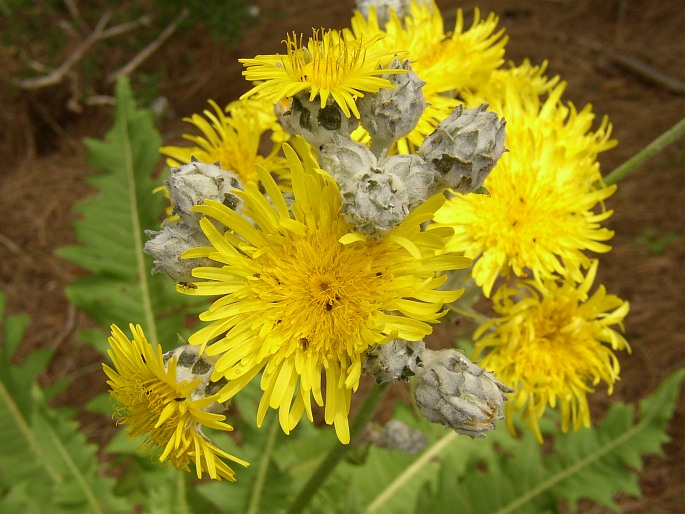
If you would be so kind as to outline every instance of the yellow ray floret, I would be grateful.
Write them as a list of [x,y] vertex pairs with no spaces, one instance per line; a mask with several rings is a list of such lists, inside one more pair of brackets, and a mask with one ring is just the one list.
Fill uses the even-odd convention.
[[224,422],[225,416],[204,410],[217,400],[216,395],[193,399],[192,395],[201,380],[177,381],[177,357],[173,357],[165,363],[160,346],[152,347],[148,342],[140,326],[129,325],[133,336],[132,342],[117,326],[113,325],[108,353],[114,366],[103,365],[111,389],[110,394],[117,404],[115,412],[119,423],[127,425],[127,432],[133,437],[143,437],[143,447],[159,456],[160,463],[167,460],[177,469],[189,470],[189,462],[194,461],[198,479],[206,472],[212,479],[235,481],[235,473],[227,464],[224,459],[246,466],[246,462],[227,453],[212,444],[202,432],[203,427],[230,432],[233,428]]
[[319,96],[321,108],[325,107],[330,97],[340,107],[347,117],[360,116],[355,100],[368,92],[376,92],[383,88],[393,87],[390,81],[381,76],[390,73],[406,73],[406,70],[391,70],[383,69],[398,55],[395,50],[376,49],[375,44],[379,38],[353,39],[347,32],[321,29],[315,30],[305,46],[302,36],[298,38],[296,34],[288,35],[286,41],[287,55],[260,55],[250,59],[238,59],[247,68],[243,73],[247,80],[259,83],[240,98],[245,98],[254,95],[274,103],[303,91],[309,91],[310,102]]
[[513,431],[512,413],[523,410],[524,418],[538,440],[543,441],[538,423],[548,406],[561,409],[563,431],[572,426],[574,430],[591,426],[587,396],[600,381],[606,383],[610,394],[619,376],[620,366],[614,351],[630,349],[624,337],[611,326],[622,327],[622,322],[629,309],[629,304],[616,296],[607,293],[602,285],[590,296],[589,292],[596,274],[598,261],[595,260],[580,284],[570,279],[547,280],[540,284],[529,281],[519,281],[512,285],[501,287],[493,297],[493,307],[498,316],[482,325],[475,334],[475,358],[481,357],[478,362],[515,390],[506,407],[506,418]]
[[[198,128],[202,135],[183,134],[183,138],[195,144],[187,147],[167,146],[161,148],[160,152],[168,157],[167,164],[173,167],[189,163],[193,158],[206,163],[219,163],[222,168],[236,174],[243,183],[257,181],[256,167],[260,165],[276,176],[280,184],[287,186],[289,179],[285,160],[280,153],[280,143],[289,138],[277,121],[272,103],[254,100],[242,100],[231,102],[223,111],[214,101],[209,100],[213,111],[205,110],[202,115],[196,114],[183,120]],[[272,146],[269,152],[263,155],[260,150],[265,134],[271,134]]]
[[[435,215],[438,221],[452,227],[456,233],[448,245],[450,251],[463,252],[467,257],[476,259],[473,270],[474,279],[488,297],[498,275],[525,277],[531,275],[538,280],[568,273],[578,282],[582,277],[582,270],[589,266],[590,260],[584,252],[606,252],[611,249],[606,243],[614,233],[600,225],[613,213],[603,208],[603,201],[615,192],[616,186],[603,187],[596,157],[599,152],[611,147],[615,143],[609,139],[610,128],[606,119],[596,132],[589,131],[593,117],[590,108],[578,112],[571,106],[564,105],[559,99],[564,88],[560,85],[554,89],[546,101],[541,102],[534,90],[523,96],[516,90],[508,87],[500,100],[493,98],[492,109],[507,120],[506,146],[509,151],[503,155],[484,183],[489,195],[456,195]],[[481,103],[476,94],[467,105]]]
[[307,156],[303,162],[287,144],[284,148],[290,164],[294,201],[290,206],[268,174],[261,172],[263,190],[249,184],[243,194],[246,218],[213,201],[196,208],[208,217],[200,223],[213,247],[199,250],[204,256],[223,264],[222,268],[196,268],[192,274],[203,281],[195,282],[196,288],[183,291],[188,294],[221,296],[200,318],[211,323],[190,337],[189,343],[202,345],[208,355],[218,356],[214,380],[224,377],[229,383],[218,393],[222,401],[232,397],[261,371],[261,386],[264,392],[257,413],[260,426],[269,407],[278,409],[281,427],[288,434],[305,414],[312,421],[312,396],[317,404],[325,406],[325,422],[334,424],[339,440],[349,442],[348,416],[352,392],[357,389],[365,353],[372,347],[399,337],[416,342],[431,332],[431,327],[444,313],[444,305],[457,299],[463,291],[437,290],[447,280],[444,271],[467,267],[471,261],[459,256],[439,255],[451,230],[427,230],[421,227],[445,201],[441,195],[434,197],[418,208],[391,233],[377,240],[353,231],[341,214],[341,196],[336,183]]

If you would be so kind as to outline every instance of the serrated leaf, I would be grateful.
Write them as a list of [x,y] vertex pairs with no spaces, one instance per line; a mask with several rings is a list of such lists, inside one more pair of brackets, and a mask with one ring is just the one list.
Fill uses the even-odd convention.
[[15,349],[22,338],[26,318],[10,317],[2,325],[3,339],[0,366],[0,439],[6,442],[0,455],[0,499],[6,512],[38,512],[103,513],[130,512],[130,505],[113,494],[114,480],[101,475],[95,448],[78,429],[78,424],[64,414],[68,411],[49,408],[45,403],[45,397],[35,380],[38,373],[44,369],[49,360],[50,352],[46,350],[32,352],[19,364],[13,364],[11,349]]
[[151,192],[159,184],[152,179],[152,174],[159,159],[160,136],[154,126],[152,114],[148,111],[136,108],[127,78],[120,78],[116,87],[116,106],[113,125],[102,141],[90,139],[85,141],[89,149],[88,163],[100,171],[87,179],[98,191],[95,195],[81,203],[75,208],[83,217],[74,223],[74,230],[80,245],[58,249],[57,254],[92,272],[91,276],[80,278],[67,287],[67,296],[74,305],[87,313],[105,328],[113,323],[125,330],[129,323],[140,323],[150,341],[171,349],[176,343],[176,333],[183,324],[181,307],[187,303],[166,276],[151,274],[151,259],[142,251],[146,240],[145,230],[159,228],[159,215],[163,209],[163,197]]

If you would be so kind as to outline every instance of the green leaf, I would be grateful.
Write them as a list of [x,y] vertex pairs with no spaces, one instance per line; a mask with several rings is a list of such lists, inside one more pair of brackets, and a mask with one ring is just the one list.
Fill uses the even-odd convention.
[[[45,396],[36,383],[36,377],[46,366],[50,358],[50,352],[46,350],[34,351],[19,364],[15,364],[12,358],[22,339],[27,320],[24,315],[7,318],[2,324],[2,343],[0,347],[0,440],[5,441],[0,457],[0,512],[105,513],[130,512],[130,504],[113,494],[114,480],[101,474],[95,448],[78,429],[78,424],[64,414],[68,411],[49,408],[45,402]],[[4,304],[4,295],[0,292],[0,304]]]
[[88,163],[100,171],[87,179],[98,191],[95,195],[79,204],[75,209],[83,216],[73,226],[80,245],[58,249],[58,254],[91,272],[90,276],[78,279],[66,288],[68,297],[75,306],[87,313],[105,328],[114,323],[126,331],[129,323],[140,323],[151,342],[160,342],[166,349],[176,345],[176,333],[183,324],[183,307],[187,302],[166,276],[151,274],[151,259],[142,251],[146,240],[145,230],[159,228],[159,216],[164,207],[162,195],[155,195],[152,191],[159,184],[151,178],[159,159],[160,136],[155,128],[151,112],[137,108],[127,79],[122,78],[117,82],[116,93],[117,100],[113,125],[102,141],[91,139],[85,140],[89,150]]

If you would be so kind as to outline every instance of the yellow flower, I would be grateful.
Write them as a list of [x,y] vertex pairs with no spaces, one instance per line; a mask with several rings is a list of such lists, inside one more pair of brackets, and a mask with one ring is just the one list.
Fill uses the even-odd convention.
[[[580,112],[559,102],[563,85],[556,87],[543,104],[533,90],[524,95],[513,87],[518,81],[512,81],[512,87],[507,87],[500,100],[493,98],[491,108],[507,120],[505,145],[509,151],[504,154],[484,183],[489,195],[455,195],[436,215],[436,220],[454,228],[455,234],[447,248],[476,260],[472,276],[488,297],[498,275],[526,277],[532,274],[536,280],[567,274],[579,282],[590,261],[583,251],[602,253],[611,250],[605,242],[613,236],[613,232],[600,226],[613,212],[597,208],[617,187],[602,187],[597,154],[615,144],[609,140],[610,127],[605,119],[596,132],[588,132],[594,117],[589,107]],[[468,105],[480,103],[475,95]]]
[[247,80],[260,82],[240,99],[256,94],[261,98],[276,103],[284,97],[291,97],[300,92],[310,90],[310,101],[320,96],[321,108],[325,107],[329,98],[336,102],[348,118],[352,115],[359,119],[359,112],[355,102],[356,98],[364,96],[364,92],[376,92],[385,87],[392,87],[390,81],[380,76],[389,73],[404,73],[404,70],[388,70],[383,68],[395,58],[397,52],[373,48],[379,37],[354,40],[345,31],[323,30],[313,30],[313,35],[304,47],[302,35],[298,40],[295,32],[286,39],[287,55],[260,55],[250,59],[238,59],[247,68],[243,73]]
[[[223,169],[234,172],[245,183],[257,180],[256,166],[262,166],[275,175],[280,184],[286,185],[289,181],[285,159],[279,155],[280,143],[288,138],[277,121],[272,103],[254,100],[242,100],[231,102],[223,112],[214,101],[208,100],[215,112],[207,110],[203,112],[204,116],[197,114],[183,119],[201,131],[201,136],[184,134],[183,137],[196,145],[192,147],[164,146],[159,151],[168,157],[167,164],[173,167],[189,163],[193,157],[202,162],[209,163],[219,163]],[[269,154],[264,156],[259,153],[263,135],[270,131],[273,145]]]
[[235,481],[235,472],[221,459],[227,459],[244,466],[249,464],[215,447],[202,432],[202,427],[226,431],[232,430],[231,426],[223,422],[226,416],[206,411],[217,399],[216,395],[206,396],[197,394],[196,389],[202,379],[177,381],[177,359],[174,355],[166,363],[160,346],[153,348],[148,342],[140,326],[130,325],[133,342],[116,326],[112,325],[108,352],[115,369],[103,364],[103,368],[109,379],[110,395],[117,403],[115,414],[119,422],[128,425],[128,432],[131,437],[143,436],[146,449],[154,453],[160,453],[159,462],[169,460],[176,469],[189,470],[188,462],[194,461],[198,479],[205,471],[213,479]]
[[485,354],[478,362],[515,391],[506,406],[506,417],[513,432],[512,413],[524,411],[524,418],[538,440],[542,441],[538,423],[548,405],[552,408],[560,407],[562,418],[562,428],[565,432],[571,425],[575,431],[591,425],[587,396],[600,381],[607,383],[609,395],[619,377],[620,366],[614,351],[630,349],[624,337],[611,327],[617,324],[622,330],[622,322],[629,309],[629,304],[614,295],[607,294],[603,285],[590,296],[589,292],[595,277],[598,261],[595,260],[580,284],[570,279],[547,280],[542,285],[531,281],[518,281],[514,284],[501,287],[493,296],[493,308],[499,316],[484,324],[474,333],[475,347],[475,358]]
[[[475,8],[473,22],[469,29],[465,28],[463,11],[458,8],[454,28],[451,32],[445,33],[443,19],[437,4],[432,2],[420,3],[412,1],[409,15],[402,20],[393,12],[383,30],[379,26],[375,10],[371,8],[367,19],[357,11],[351,21],[351,30],[357,38],[365,39],[382,36],[378,44],[388,50],[406,51],[413,70],[426,84],[422,91],[429,105],[417,127],[412,133],[398,142],[398,151],[406,153],[419,146],[425,137],[433,131],[439,122],[445,119],[459,102],[454,97],[465,91],[476,89],[481,84],[488,81],[491,74],[502,65],[507,39],[503,30],[496,31],[499,19],[492,13],[485,19],[481,19],[480,11]],[[357,132],[356,136],[361,140],[364,136]]]
[[[233,396],[262,370],[261,386],[264,392],[258,409],[257,422],[260,426],[269,407],[279,410],[280,425],[286,434],[296,426],[304,412],[312,422],[312,396],[318,405],[324,405],[322,371],[325,375],[325,422],[334,424],[338,438],[344,443],[350,442],[348,419],[352,392],[358,388],[365,353],[372,347],[399,337],[416,342],[431,332],[433,324],[444,314],[443,305],[457,299],[463,291],[437,290],[446,280],[445,270],[468,267],[470,260],[458,256],[438,254],[452,231],[444,226],[425,230],[420,225],[429,220],[444,201],[443,195],[435,196],[411,213],[395,230],[379,239],[367,238],[364,234],[353,232],[341,213],[341,196],[335,180],[317,167],[311,154],[302,161],[289,146],[284,146],[293,177],[294,203],[289,207],[270,175],[260,172],[264,193],[255,184],[248,184],[242,196],[247,219],[210,200],[195,209],[207,216],[200,224],[213,246],[186,252],[183,257],[207,257],[224,265],[220,268],[196,268],[192,274],[201,280],[182,293],[221,296],[200,318],[212,323],[191,336],[188,342],[201,345],[207,355],[218,356],[214,380],[224,377],[229,383],[218,393],[221,402]],[[216,229],[220,223],[227,228],[223,232]]]

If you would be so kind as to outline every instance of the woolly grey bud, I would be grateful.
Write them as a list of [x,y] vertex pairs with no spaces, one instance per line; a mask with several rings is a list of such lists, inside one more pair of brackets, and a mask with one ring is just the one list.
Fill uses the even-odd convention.
[[[411,14],[410,7],[412,0],[356,0],[356,10],[360,11],[367,19],[371,7],[374,7],[377,14],[378,22],[381,29],[390,18],[390,11],[393,10],[400,20]],[[431,0],[415,0],[418,5],[427,4],[431,5]]]
[[428,441],[427,436],[419,430],[413,429],[401,420],[390,420],[385,424],[381,430],[374,430],[369,433],[369,441],[378,446],[392,450],[398,450],[411,455],[416,454],[424,449]]
[[379,166],[384,172],[397,178],[403,183],[407,193],[407,205],[409,212],[424,202],[427,198],[433,194],[436,188],[435,183],[436,178],[435,174],[424,158],[416,154],[399,154],[380,161]]
[[485,438],[484,432],[495,428],[494,421],[503,418],[502,408],[503,402],[507,400],[506,394],[514,391],[498,381],[493,374],[484,370],[472,362],[455,349],[433,351],[426,349],[422,356],[422,361],[416,371],[415,388],[414,392],[415,400],[421,414],[432,422],[442,424],[453,429],[458,433],[476,438]]
[[376,171],[359,174],[356,190],[345,192],[341,190],[343,197],[342,213],[350,224],[358,230],[366,234],[379,235],[390,232],[404,220],[409,212],[407,191],[400,179],[391,175]]
[[408,61],[402,62],[396,59],[387,68],[407,70],[408,73],[382,75],[396,87],[392,88],[382,88],[376,93],[367,94],[357,102],[360,114],[360,121],[371,137],[371,149],[378,156],[382,150],[389,147],[396,140],[410,133],[416,126],[427,105],[422,89],[425,84],[412,70]]
[[218,164],[208,164],[194,160],[190,163],[176,168],[172,168],[169,179],[165,181],[170,197],[173,208],[173,213],[179,216],[185,224],[195,227],[199,227],[199,220],[204,216],[192,210],[194,206],[200,204],[206,199],[214,200],[222,203],[233,210],[240,211],[242,207],[242,200],[233,192],[244,188],[235,174],[220,168]]
[[409,205],[407,191],[403,181],[397,176],[385,173],[379,168],[377,158],[363,145],[345,137],[335,135],[330,141],[320,147],[318,157],[320,166],[331,174],[338,183],[342,197],[342,212],[349,223],[356,229],[367,234],[378,235],[388,232],[402,222],[409,212]]
[[[164,354],[163,359],[166,367],[168,360],[176,356],[177,362],[176,376],[177,382],[190,381],[201,379],[199,383],[191,394],[191,400],[199,400],[217,393],[227,382],[225,378],[215,382],[211,381],[211,376],[214,371],[214,366],[216,361],[216,357],[211,357],[204,354],[200,355],[200,346],[188,345],[182,340],[182,345]],[[227,408],[227,403],[221,403],[213,402],[203,411],[223,413]]]
[[169,222],[165,220],[160,231],[145,231],[149,238],[144,247],[144,252],[153,257],[152,273],[163,272],[176,282],[189,282],[194,280],[191,273],[193,268],[200,266],[219,266],[216,262],[209,259],[181,259],[180,255],[188,249],[204,246],[212,246],[199,227],[192,227],[179,222]]
[[463,106],[456,107],[449,117],[442,121],[433,133],[426,137],[418,152],[433,166],[437,176],[436,184],[438,189],[449,188],[462,193],[468,193],[478,190],[505,150],[504,146],[505,132],[505,122],[496,113],[487,111],[488,105],[484,104],[464,111]]
[[377,169],[377,158],[366,146],[351,139],[340,135],[333,135],[329,141],[319,147],[318,158],[319,165],[331,175],[343,190],[351,191],[356,188],[357,175]]
[[410,377],[415,375],[416,369],[423,353],[425,349],[425,344],[423,340],[412,342],[399,338],[384,344],[374,346],[366,355],[363,365],[363,372],[374,377],[377,383],[382,383],[397,380],[402,380],[406,381]]
[[348,118],[337,104],[331,98],[323,109],[319,99],[310,102],[308,93],[298,93],[292,97],[291,109],[280,116],[279,120],[284,129],[294,135],[301,135],[310,144],[317,147],[330,141],[335,134],[349,134],[357,128],[359,121],[354,117]]

